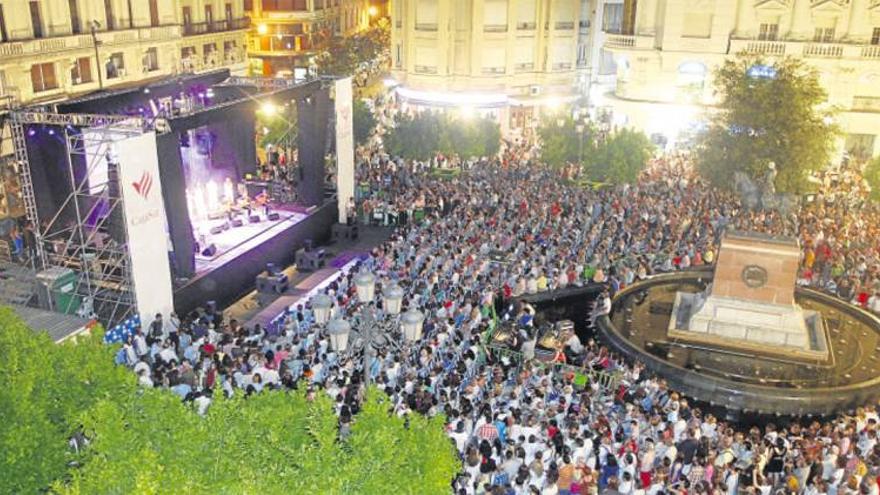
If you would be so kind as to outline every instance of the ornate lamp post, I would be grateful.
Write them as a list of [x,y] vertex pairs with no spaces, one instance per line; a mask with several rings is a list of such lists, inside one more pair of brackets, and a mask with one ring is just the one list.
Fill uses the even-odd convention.
[[[365,384],[369,386],[371,361],[380,351],[389,350],[403,351],[399,336],[401,332],[406,343],[417,342],[421,337],[425,317],[422,312],[416,309],[410,309],[401,315],[404,290],[397,284],[390,285],[382,292],[383,311],[378,310],[374,304],[376,276],[368,272],[360,272],[354,279],[359,305],[356,312],[350,321],[340,317],[330,320],[326,327],[329,335],[331,348],[336,352],[349,358],[361,357]],[[329,317],[329,309],[332,304],[329,297],[324,296],[327,300],[319,299],[320,295],[312,299],[312,305],[317,323],[321,324],[323,318]]]

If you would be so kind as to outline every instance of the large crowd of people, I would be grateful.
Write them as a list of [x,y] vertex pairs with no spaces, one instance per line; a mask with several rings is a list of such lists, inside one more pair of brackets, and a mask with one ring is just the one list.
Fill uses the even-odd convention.
[[[335,353],[308,305],[290,309],[279,326],[250,328],[210,311],[181,319],[173,314],[138,331],[122,348],[117,360],[134,368],[143,386],[167,386],[204,415],[214,394],[254,394],[269,389],[301,389],[333,396],[342,427],[355,419],[364,391],[363,373],[393,400],[395,414],[445,414],[449,436],[462,457],[462,472],[450,485],[454,494],[529,494],[800,493],[812,495],[879,494],[880,448],[877,444],[878,414],[873,405],[834,420],[767,424],[749,429],[713,416],[644,372],[639,363],[627,363],[594,341],[568,340],[564,353],[580,366],[617,372],[623,377],[620,389],[605,390],[593,383],[582,388],[568,375],[526,363],[483,356],[480,338],[492,322],[492,307],[521,295],[591,283],[605,283],[611,292],[654,273],[713,263],[722,232],[729,228],[799,236],[805,249],[799,281],[880,313],[876,235],[878,209],[864,201],[865,191],[855,168],[847,167],[818,176],[821,192],[794,214],[746,210],[734,195],[711,188],[691,170],[687,154],[668,154],[653,161],[636,184],[593,190],[569,185],[567,172],[553,171],[537,163],[538,149],[525,143],[506,143],[500,156],[467,161],[452,157],[432,157],[423,161],[394,160],[374,148],[361,151],[356,181],[361,185],[355,216],[369,223],[382,211],[381,223],[395,226],[391,239],[374,248],[361,267],[379,275],[379,288],[395,282],[406,290],[405,306],[418,307],[427,315],[421,340],[399,353],[389,350],[375,356],[366,371],[359,360]],[[334,301],[333,314],[350,316],[358,306],[352,272],[339,274],[325,291]],[[459,170],[440,178],[431,172],[439,166]],[[510,316],[516,322],[524,309],[513,305]]]

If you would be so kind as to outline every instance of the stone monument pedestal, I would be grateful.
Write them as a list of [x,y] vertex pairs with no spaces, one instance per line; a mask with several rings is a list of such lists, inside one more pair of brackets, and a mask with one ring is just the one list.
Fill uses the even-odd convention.
[[765,236],[758,234],[730,233],[723,239],[712,284],[705,294],[677,293],[668,329],[668,337],[674,340],[763,354],[772,354],[791,359],[814,361],[827,361],[831,356],[822,318],[817,312],[804,310],[794,302],[794,291],[800,254],[796,239]]

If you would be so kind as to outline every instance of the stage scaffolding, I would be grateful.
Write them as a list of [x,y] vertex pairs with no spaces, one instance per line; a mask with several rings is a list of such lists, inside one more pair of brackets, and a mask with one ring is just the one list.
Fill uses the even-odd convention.
[[[130,271],[131,261],[128,252],[123,201],[116,177],[111,150],[114,141],[156,130],[162,123],[124,116],[17,111],[12,113],[11,125],[23,199],[28,219],[33,224],[37,241],[35,266],[38,270],[71,269],[77,276],[72,292],[82,300],[78,315],[97,318],[109,327],[136,314],[137,305]],[[27,126],[49,126],[64,137],[66,162],[71,183],[71,192],[51,218],[39,219],[28,151],[26,130]],[[109,168],[104,183],[90,182],[98,166]]]

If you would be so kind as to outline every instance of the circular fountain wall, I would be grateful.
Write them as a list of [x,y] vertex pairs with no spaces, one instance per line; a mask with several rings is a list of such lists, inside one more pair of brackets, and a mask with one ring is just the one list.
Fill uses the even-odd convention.
[[825,362],[806,363],[801,360],[684,342],[666,335],[676,292],[701,292],[712,279],[711,271],[691,271],[658,276],[633,285],[616,295],[610,316],[598,319],[599,333],[612,348],[631,359],[643,362],[649,370],[665,378],[671,388],[695,399],[745,413],[792,415],[826,415],[849,411],[880,398],[880,320],[869,313],[823,293],[807,289],[797,289],[795,299],[801,307],[819,312],[823,317],[831,350],[831,359]]

